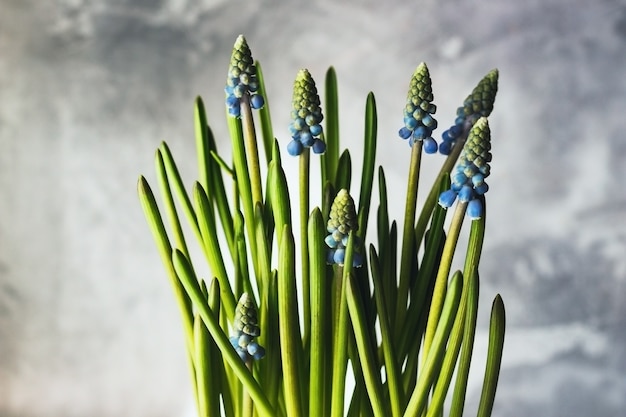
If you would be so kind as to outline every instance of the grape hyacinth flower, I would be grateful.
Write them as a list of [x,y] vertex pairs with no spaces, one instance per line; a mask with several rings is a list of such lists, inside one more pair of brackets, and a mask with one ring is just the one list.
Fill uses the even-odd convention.
[[305,148],[312,148],[314,153],[319,154],[323,153],[326,149],[326,145],[320,138],[322,131],[321,123],[323,119],[323,115],[320,105],[320,100],[314,80],[308,70],[302,69],[298,73],[294,83],[291,118],[292,118],[289,128],[292,140],[287,147],[288,153],[293,156],[297,156],[301,154]]
[[462,107],[457,108],[457,116],[454,125],[442,133],[442,142],[439,147],[439,152],[445,155],[449,155],[453,146],[459,138],[464,137],[475,122],[481,117],[488,117],[493,109],[498,86],[498,69],[493,69],[482,79],[465,100]]
[[241,296],[237,305],[234,322],[234,331],[230,338],[230,342],[244,362],[249,362],[251,359],[258,360],[265,356],[265,349],[254,340],[254,339],[260,335],[260,329],[258,325],[257,310],[253,300],[245,291]]
[[438,147],[437,143],[432,137],[432,132],[437,126],[437,122],[432,116],[436,111],[436,107],[432,102],[434,98],[432,91],[432,84],[428,69],[425,63],[421,63],[415,71],[411,79],[406,105],[404,109],[404,126],[399,131],[399,136],[403,139],[409,139],[409,146],[413,146],[416,141],[422,141],[425,153],[435,153]]
[[[324,239],[329,248],[327,262],[330,264],[337,264],[343,267],[345,256],[345,252],[348,241],[349,232],[356,232],[358,229],[357,216],[354,201],[346,189],[341,189],[335,198],[332,205],[327,226],[327,230],[330,234]],[[353,267],[359,267],[363,264],[363,259],[360,253],[356,249],[358,246],[358,242],[355,238],[355,250],[353,253]]]
[[256,67],[247,43],[243,35],[239,35],[234,45],[229,68],[225,90],[226,96],[226,103],[229,114],[233,117],[240,117],[241,110],[240,110],[242,99],[249,100],[251,108],[258,109],[263,107],[264,99],[261,95],[257,93],[259,86],[257,75]]
[[488,191],[488,185],[484,181],[490,174],[490,163],[492,156],[490,152],[491,144],[490,128],[486,117],[481,117],[474,125],[471,130],[462,152],[455,172],[451,179],[451,188],[440,195],[439,204],[443,207],[450,208],[458,196],[460,202],[468,202],[467,215],[472,219],[479,219],[482,215],[482,204],[479,197]]

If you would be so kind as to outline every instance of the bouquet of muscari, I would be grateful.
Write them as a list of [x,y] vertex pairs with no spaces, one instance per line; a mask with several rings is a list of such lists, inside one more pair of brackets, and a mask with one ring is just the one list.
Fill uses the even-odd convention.
[[[351,153],[340,148],[337,78],[331,67],[326,74],[323,105],[313,78],[307,70],[299,71],[294,83],[289,142],[275,140],[260,64],[254,61],[246,40],[241,35],[234,45],[225,88],[228,125],[232,144],[232,164],[221,158],[200,97],[195,102],[195,128],[199,176],[188,194],[169,147],[163,142],[156,153],[157,181],[162,200],[163,216],[144,176],[138,181],[139,196],[180,308],[195,398],[200,416],[443,416],[445,408],[451,417],[463,414],[476,325],[479,283],[478,269],[484,237],[486,177],[490,174],[490,128],[487,120],[496,96],[498,72],[494,69],[482,79],[460,107],[454,124],[443,133],[439,145],[432,135],[437,126],[429,69],[422,62],[414,72],[403,113],[404,123],[398,134],[411,148],[403,225],[390,218],[384,168],[377,168],[378,203],[374,234],[366,235],[374,185],[377,124],[375,98],[371,92],[366,98],[362,165],[358,187],[353,183]],[[503,301],[497,295],[492,306],[486,367],[477,416],[491,415],[502,356],[505,320]],[[443,166],[418,213],[417,196],[422,154],[442,153]],[[192,261],[181,218],[185,220],[200,247],[212,275],[200,278]],[[299,158],[298,190],[289,190],[281,159]],[[465,248],[457,248],[464,218],[471,224]],[[452,259],[457,250],[465,255],[464,270],[452,272]],[[320,164],[321,179],[310,179],[310,161]],[[311,195],[311,181],[321,181],[321,195]]]

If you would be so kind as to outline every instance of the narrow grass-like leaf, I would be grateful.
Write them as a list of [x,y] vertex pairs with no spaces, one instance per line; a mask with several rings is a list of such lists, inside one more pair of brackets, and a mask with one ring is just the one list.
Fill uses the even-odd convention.
[[446,297],[442,312],[431,347],[426,358],[414,389],[404,413],[404,417],[418,416],[424,410],[429,392],[446,346],[451,328],[458,309],[462,288],[462,277],[459,272],[452,277]]
[[347,298],[348,307],[353,326],[354,334],[365,383],[373,412],[375,417],[384,417],[388,415],[385,407],[382,390],[382,384],[380,380],[380,368],[377,363],[375,352],[376,348],[370,339],[369,334],[366,330],[367,326],[365,314],[357,284],[354,282],[355,278],[355,274],[350,274],[346,282]]
[[265,104],[259,111],[260,122],[265,155],[267,165],[270,161],[272,156],[272,148],[274,141],[274,136],[270,114],[270,110],[268,94],[266,88],[262,68],[259,61],[255,61],[257,79],[259,84],[258,93],[264,98]]
[[[475,335],[478,305],[479,295],[479,277],[477,269],[474,267],[466,277],[468,289],[462,294],[467,297],[465,304],[465,317],[462,326],[462,336],[461,355],[458,366],[450,412],[450,417],[461,417],[463,413],[465,398],[467,390],[468,380]],[[457,327],[457,322],[454,326]]]
[[258,251],[259,269],[261,275],[257,277],[256,281],[258,289],[258,294],[263,294],[264,291],[269,282],[271,274],[270,255],[270,249],[267,241],[262,219],[263,217],[263,209],[260,203],[255,206],[255,220],[257,231],[256,236],[257,242],[256,242]]
[[433,295],[429,314],[424,343],[424,354],[427,356],[440,318],[441,311],[444,301],[449,273],[451,268],[452,262],[466,210],[467,203],[458,203],[450,225],[450,228],[445,243],[434,286]]
[[[451,415],[462,416],[464,397],[467,388],[467,384],[476,324],[476,315],[478,304],[478,274],[475,269],[464,275],[465,279],[459,309],[453,327],[448,345],[439,376],[436,383],[431,403],[426,417],[438,417],[443,409],[444,402],[451,381],[462,342],[464,347],[464,354],[459,363],[452,406]],[[457,396],[462,393],[462,398]]]
[[193,192],[197,216],[201,232],[203,244],[208,255],[209,264],[213,273],[218,279],[220,283],[221,297],[229,319],[230,321],[234,315],[237,303],[233,293],[224,263],[219,244],[211,206],[204,190],[200,184],[196,183],[194,187]]
[[324,101],[325,105],[325,125],[323,139],[326,144],[326,151],[321,157],[321,178],[323,187],[328,182],[334,183],[336,176],[338,160],[339,160],[339,124],[338,97],[337,76],[334,68],[330,67],[326,72],[325,83],[325,97]]
[[[198,404],[200,416],[204,417],[215,416],[219,415],[219,397],[220,389],[219,385],[220,375],[219,367],[220,369],[222,359],[217,348],[211,338],[209,331],[199,315],[196,315],[194,321],[196,380],[198,388],[199,398]],[[213,280],[211,288],[213,292],[212,297],[211,309],[216,316],[219,316],[219,293],[216,297],[215,292],[219,290],[219,285],[217,280]],[[202,292],[208,296],[208,292],[203,281],[201,285]]]
[[382,282],[379,260],[374,247],[370,245],[370,258],[371,276],[373,281],[376,306],[378,313],[384,359],[385,369],[391,409],[391,416],[396,417],[401,416],[401,411],[403,407],[404,398],[400,378],[400,370],[397,359],[397,353],[395,347],[392,342],[393,338],[389,312],[386,299],[384,292],[385,288]]
[[302,394],[303,369],[301,368],[302,350],[297,301],[295,265],[295,245],[290,226],[286,225],[282,229],[279,251],[278,286],[279,326],[281,346],[281,355],[284,378],[285,403],[288,416],[304,416],[305,404]]
[[204,189],[209,189],[211,172],[210,163],[211,165],[210,147],[208,137],[208,124],[206,116],[205,107],[203,101],[200,97],[196,97],[194,113],[194,122],[196,145],[196,150],[198,161],[198,165],[199,181],[202,185]]
[[360,192],[358,214],[358,222],[359,226],[358,235],[365,241],[368,223],[375,166],[375,160],[377,144],[377,117],[376,104],[374,94],[370,92],[367,97],[365,114],[364,143],[364,150]]
[[255,236],[254,217],[254,207],[252,193],[245,148],[242,128],[240,119],[227,116],[232,145],[233,145],[233,157],[235,170],[237,190],[241,198],[243,207],[244,219],[253,262],[253,268],[256,274],[258,272],[257,251],[254,236]]
[[346,149],[342,154],[339,160],[336,176],[335,185],[335,189],[339,190],[343,189],[350,190],[351,178],[351,159],[349,151]]
[[229,339],[220,326],[218,317],[211,311],[187,259],[182,252],[175,250],[173,253],[173,263],[177,274],[198,313],[207,327],[212,337],[225,359],[254,401],[260,416],[266,417],[273,417],[277,414],[269,402],[262,389],[230,343]]
[[201,237],[196,215],[190,198],[186,191],[181,177],[171,152],[168,146],[165,142],[162,142],[159,150],[162,157],[169,182],[173,188],[173,192],[182,207],[189,224],[198,241],[201,241]]
[[172,248],[159,211],[154,195],[148,183],[144,177],[140,176],[138,182],[138,194],[143,211],[151,231],[171,285],[178,306],[181,314],[184,334],[189,361],[190,371],[193,380],[194,394],[197,400],[194,361],[193,336],[194,332],[193,327],[193,315],[191,306],[191,302],[177,275],[171,258]]
[[223,172],[226,172],[229,177],[234,180],[234,171],[229,167],[224,168],[221,164],[226,164],[221,158],[217,157],[217,150],[214,136],[211,128],[207,125],[207,139],[211,158],[209,161],[210,176],[209,177],[210,182],[206,190],[211,200],[215,205],[218,211],[223,230],[231,252],[231,256],[233,256],[234,248],[234,228],[230,205],[228,200],[224,183]]
[[[271,196],[271,203],[277,236],[279,237],[287,224],[291,230],[291,208],[288,187],[286,177],[283,168],[273,160],[269,166],[270,173],[272,180],[269,192]],[[282,239],[278,238],[278,242],[280,243]]]
[[327,344],[332,343],[330,337],[330,318],[327,300],[329,292],[329,280],[326,274],[326,254],[327,248],[324,242],[326,232],[320,209],[315,208],[309,218],[307,239],[309,240],[310,290],[311,320],[310,355],[309,416],[322,416],[327,415],[330,408],[330,397],[326,397],[326,385],[331,386],[331,370],[327,368],[332,364],[327,355]]
[[489,341],[487,357],[487,361],[480,402],[477,417],[487,417],[491,416],[498,382],[501,364],[505,333],[505,310],[503,301],[499,293],[495,298],[492,305],[491,316],[489,331]]

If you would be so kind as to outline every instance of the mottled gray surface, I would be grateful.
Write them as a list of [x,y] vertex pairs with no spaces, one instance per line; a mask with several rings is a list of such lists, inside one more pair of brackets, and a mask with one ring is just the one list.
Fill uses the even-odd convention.
[[[292,80],[299,68],[307,66],[320,83],[327,65],[334,64],[339,75],[343,138],[355,145],[362,133],[362,110],[367,91],[375,91],[379,108],[379,136],[385,147],[378,161],[386,166],[392,191],[403,194],[407,148],[396,136],[409,77],[420,60],[430,64],[441,127],[448,125],[457,106],[481,76],[494,66],[500,68],[500,91],[492,121],[494,163],[490,180],[488,234],[482,266],[481,309],[476,365],[483,364],[489,301],[500,291],[507,306],[509,327],[495,416],[620,416],[626,406],[626,197],[624,190],[626,143],[624,110],[626,106],[626,4],[622,1],[502,1],[340,2],[141,0],[98,1],[60,0],[45,2],[2,0],[0,6],[0,233],[0,417],[191,416],[191,401],[178,314],[134,191],[139,172],[153,179],[152,155],[160,140],[166,139],[179,160],[190,161],[183,169],[184,178],[193,179],[192,107],[194,95],[204,95],[219,141],[224,142],[222,89],[231,47],[237,34],[244,33],[265,70],[277,135],[285,142]],[[475,410],[480,387],[473,383],[467,409]],[[431,175],[440,159],[429,157],[423,169]]]

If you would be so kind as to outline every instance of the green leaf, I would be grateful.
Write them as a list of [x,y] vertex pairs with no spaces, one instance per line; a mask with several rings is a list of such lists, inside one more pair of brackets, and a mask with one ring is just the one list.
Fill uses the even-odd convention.
[[375,161],[377,141],[377,119],[376,104],[374,94],[370,92],[367,97],[365,116],[364,152],[358,213],[358,220],[359,228],[358,235],[365,241],[368,223],[375,165]]
[[376,306],[378,312],[386,376],[391,408],[391,416],[396,417],[401,416],[401,411],[404,401],[404,392],[403,394],[400,378],[400,369],[398,363],[397,353],[395,347],[392,342],[393,338],[392,329],[390,322],[393,318],[389,314],[389,310],[387,306],[385,291],[385,287],[382,282],[379,260],[374,248],[371,244],[370,249],[370,258],[371,276],[373,281]]
[[335,182],[335,189],[339,190],[343,189],[350,190],[351,178],[351,159],[349,151],[346,149],[342,154],[339,160],[337,171],[337,176]]
[[302,350],[297,301],[297,295],[295,277],[295,243],[289,226],[285,225],[282,230],[279,248],[278,289],[279,324],[281,347],[281,355],[284,378],[285,403],[287,415],[296,417],[305,415],[305,403],[302,394],[303,371],[301,367],[302,361]]
[[[199,315],[196,315],[194,321],[195,351],[196,379],[198,394],[198,406],[200,416],[217,416],[220,412],[220,381],[222,364],[221,355],[215,344],[211,339],[209,331]],[[210,308],[218,318],[220,309],[219,298],[219,284],[216,278],[212,282],[210,294],[206,294],[210,300]],[[207,293],[206,286],[203,280],[201,288],[204,295]]]
[[270,114],[269,99],[264,80],[262,68],[260,63],[257,61],[255,62],[256,68],[256,72],[259,85],[258,93],[261,94],[264,99],[265,103],[263,107],[259,111],[260,120],[264,151],[266,158],[266,163],[269,164],[272,154],[272,148],[274,141],[274,136]]
[[212,209],[205,192],[200,184],[196,183],[194,187],[193,192],[196,209],[197,217],[201,232],[203,244],[208,257],[208,261],[213,274],[217,277],[220,283],[221,294],[229,320],[233,318],[237,303],[233,293],[223,260],[218,240]]
[[431,347],[425,360],[415,388],[412,394],[403,417],[418,416],[424,410],[429,392],[437,371],[443,354],[445,350],[449,335],[456,315],[458,310],[462,288],[462,279],[461,272],[453,275],[445,300],[441,316],[433,340]]
[[260,415],[264,417],[274,417],[276,412],[269,402],[262,389],[230,343],[229,339],[220,326],[218,317],[211,311],[199,285],[196,277],[191,268],[188,260],[181,251],[175,250],[173,253],[173,263],[177,274],[199,315],[207,327],[213,339],[220,350],[224,358],[234,372],[254,401]]
[[489,334],[489,342],[486,367],[481,397],[477,417],[490,417],[492,411],[498,382],[502,358],[505,332],[505,312],[503,300],[499,294],[493,300],[491,315]]
[[332,384],[330,367],[332,362],[329,356],[330,350],[329,345],[332,345],[330,321],[330,317],[327,300],[330,293],[330,283],[326,273],[326,259],[327,247],[324,241],[326,230],[320,209],[315,208],[309,218],[308,229],[310,272],[310,294],[311,316],[310,362],[309,407],[309,416],[321,416],[328,415],[330,410],[330,397],[327,393]]
[[329,182],[333,182],[336,177],[337,167],[339,156],[339,126],[338,97],[337,76],[334,68],[330,67],[326,73],[325,82],[325,107],[324,111],[325,117],[325,125],[323,139],[326,144],[326,151],[321,157],[321,176],[322,186]]
[[464,320],[459,319],[455,326],[453,336],[455,345],[457,342],[458,333],[462,333],[462,344],[461,348],[462,352],[459,361],[457,373],[450,412],[450,416],[462,417],[467,389],[468,380],[475,335],[479,294],[479,275],[477,269],[474,267],[466,277],[468,281],[466,285],[468,287],[462,296],[467,298],[464,302],[465,306],[465,315]]

